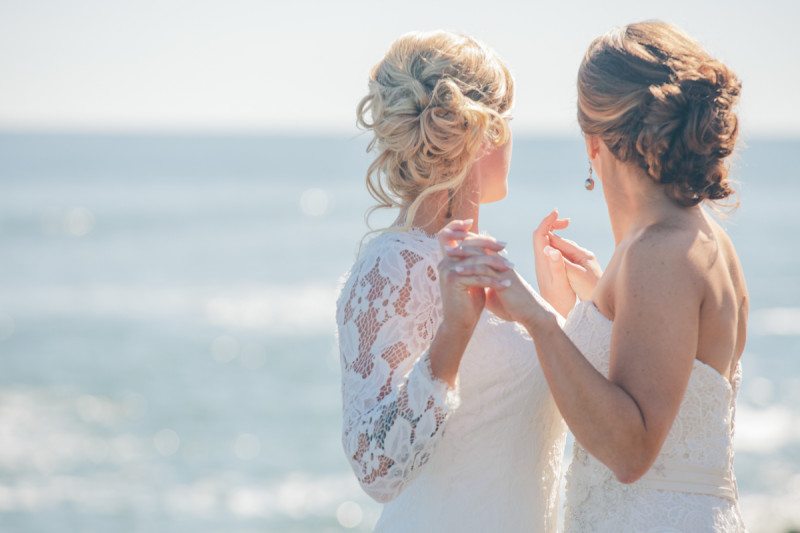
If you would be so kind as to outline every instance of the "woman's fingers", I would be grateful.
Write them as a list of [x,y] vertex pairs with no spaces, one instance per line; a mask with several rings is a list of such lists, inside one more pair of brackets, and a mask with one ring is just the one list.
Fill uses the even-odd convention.
[[535,251],[539,251],[543,249],[543,247],[549,244],[549,236],[553,231],[565,229],[569,226],[570,220],[569,218],[559,218],[558,209],[553,209],[540,223],[533,233],[533,246]]
[[533,232],[533,242],[534,250],[541,250],[548,241],[548,235],[552,223],[558,219],[558,212],[554,209],[544,218]]
[[[483,252],[479,255],[470,256],[462,259],[448,258],[444,260],[444,266],[449,272],[450,279],[461,285],[469,287],[477,286],[501,289],[510,286],[508,282],[503,280],[503,276],[514,268],[512,263],[500,255]],[[487,243],[480,241],[483,246]]]
[[559,214],[557,209],[553,209],[548,215],[544,217],[534,232],[544,237],[549,232],[555,229],[565,229],[570,223],[570,218],[559,218]]
[[455,219],[447,223],[444,228],[453,229],[458,229],[467,230],[471,227],[473,223],[473,219]]
[[587,269],[581,265],[571,261],[567,258],[562,255],[562,258],[568,277],[572,278],[573,275],[583,275],[587,273]]
[[472,276],[460,276],[458,282],[460,284],[466,287],[491,287],[500,290],[508,287],[511,285],[511,281],[507,279],[502,279],[496,276],[478,275]]
[[584,276],[589,270],[580,264],[574,262],[565,256],[557,249],[550,246],[545,247],[545,253],[548,257],[552,266],[557,267],[554,269],[551,268],[551,273],[559,276],[562,274],[573,287],[576,276]]
[[459,275],[464,277],[473,276],[478,276],[495,277],[498,271],[487,265],[475,265],[467,267],[458,266],[454,267],[454,271]]
[[551,282],[556,283],[563,281],[567,281],[568,282],[565,265],[565,259],[561,252],[557,249],[548,245],[544,247],[544,253],[548,260],[549,267],[549,271],[551,275]]
[[487,255],[487,253],[491,253],[495,254],[503,250],[505,245],[503,244],[487,246],[479,243],[471,242],[445,248],[445,254],[451,258],[458,259]]
[[485,251],[482,249],[474,247],[467,247],[455,246],[446,249],[445,251],[446,255],[452,258],[457,259],[465,258],[475,256],[481,256],[485,255]]
[[445,248],[445,253],[451,257],[467,257],[471,256],[484,255],[486,250],[490,250],[495,252],[499,252],[505,248],[506,244],[491,237],[480,235],[471,234],[467,238],[463,239],[460,244],[453,246],[449,246]]
[[558,250],[568,259],[574,263],[582,264],[595,258],[594,254],[590,251],[581,247],[571,240],[565,239],[552,232],[548,234],[550,246]]
[[558,219],[558,209],[554,209],[544,217],[534,232],[544,235],[546,235],[549,230],[550,226]]
[[497,255],[482,255],[467,258],[454,263],[453,270],[459,274],[465,275],[480,274],[486,273],[487,270],[492,269],[497,272],[504,272],[513,268],[513,263],[502,257]]
[[467,238],[472,234],[468,231],[455,230],[451,229],[445,228],[439,231],[439,235],[445,239],[449,244],[453,241],[459,241]]
[[587,263],[584,265],[573,263],[565,258],[564,262],[569,282],[578,297],[583,300],[591,298],[600,276],[602,272],[597,273],[594,269],[596,265],[593,263]]
[[473,221],[472,219],[467,219],[463,220],[454,220],[449,223],[437,233],[437,238],[443,250],[453,246],[455,242],[459,239],[458,235],[465,233],[472,227]]
[[463,240],[460,246],[465,247],[471,247],[487,249],[495,251],[499,251],[505,248],[506,244],[505,242],[499,241],[492,237],[481,235],[473,235]]
[[505,308],[499,294],[500,288],[491,287],[486,290],[486,307],[501,319],[508,321],[513,321],[513,317]]

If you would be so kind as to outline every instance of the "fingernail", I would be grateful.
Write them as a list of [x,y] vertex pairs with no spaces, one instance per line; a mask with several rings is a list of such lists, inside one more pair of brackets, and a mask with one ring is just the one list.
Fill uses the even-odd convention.
[[557,250],[549,246],[544,247],[544,251],[552,261],[557,261],[559,258]]
[[504,247],[508,244],[507,243],[506,241],[496,241],[498,245],[500,245]]
[[467,224],[471,224],[473,223],[473,219],[471,218],[469,219],[464,219],[463,222]]
[[505,279],[500,282],[500,285],[506,287],[510,287],[512,282],[510,281],[512,280]]
[[464,271],[464,268],[461,266],[455,266],[454,269],[455,272],[460,273]]
[[510,268],[514,268],[514,263],[508,260],[505,260],[504,258],[505,265]]

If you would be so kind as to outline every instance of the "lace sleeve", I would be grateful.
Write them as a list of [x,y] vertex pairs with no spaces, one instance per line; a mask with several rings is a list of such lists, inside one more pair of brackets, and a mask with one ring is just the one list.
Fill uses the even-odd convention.
[[431,374],[428,349],[439,322],[437,272],[430,260],[407,248],[384,250],[362,259],[356,266],[340,295],[337,316],[342,372],[343,414],[343,447],[364,491],[379,502],[391,501],[418,473],[420,468],[427,462],[443,433],[445,421],[458,404],[458,385],[452,389]]

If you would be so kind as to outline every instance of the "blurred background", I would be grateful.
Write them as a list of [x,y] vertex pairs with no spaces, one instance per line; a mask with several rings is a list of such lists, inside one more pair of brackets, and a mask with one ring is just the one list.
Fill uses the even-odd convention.
[[[651,9],[641,2],[377,2],[114,0],[0,1],[0,471],[0,530],[19,532],[369,531],[381,508],[361,492],[342,452],[338,353],[335,340],[334,305],[338,281],[352,263],[370,199],[363,185],[368,138],[355,128],[354,106],[366,90],[366,74],[396,36],[410,30],[443,28],[468,32],[492,45],[509,64],[518,84],[509,198],[483,208],[480,228],[509,241],[509,254],[529,280],[534,279],[529,240],[531,228],[553,206],[574,221],[567,234],[609,259],[613,244],[600,191],[585,192],[586,158],[574,116],[576,69],[590,40],[616,25],[656,17],[678,24],[734,68],[743,80],[742,143],[733,163],[742,205],[724,221],[739,250],[750,286],[752,313],[737,420],[736,467],[744,516],[752,532],[784,532],[800,527],[800,215],[800,108],[797,104],[800,5],[792,1],[704,3],[678,0]],[[374,216],[374,227],[388,225],[394,214]]]

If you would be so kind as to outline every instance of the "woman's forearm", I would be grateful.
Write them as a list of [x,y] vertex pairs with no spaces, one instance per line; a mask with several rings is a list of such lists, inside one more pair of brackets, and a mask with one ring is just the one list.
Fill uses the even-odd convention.
[[634,399],[618,385],[610,381],[592,366],[553,319],[543,322],[523,324],[534,340],[539,359],[557,406],[577,441],[590,453],[609,467],[621,482],[632,482],[643,474],[649,467],[652,461],[646,445],[647,433],[644,418]]
[[430,346],[429,353],[432,374],[438,379],[446,381],[451,388],[455,386],[456,378],[461,359],[475,328],[455,327],[443,322],[439,327]]
[[543,291],[542,295],[545,299],[553,308],[557,312],[563,317],[568,316],[576,302],[574,295],[570,298],[569,296],[563,296],[559,298],[555,295],[546,295]]

